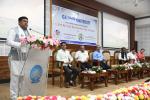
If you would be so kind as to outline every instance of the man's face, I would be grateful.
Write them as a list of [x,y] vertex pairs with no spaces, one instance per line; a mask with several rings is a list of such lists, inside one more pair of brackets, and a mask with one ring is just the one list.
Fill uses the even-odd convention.
[[135,50],[132,50],[132,53],[135,54],[136,53]]
[[141,50],[141,53],[144,53],[145,50]]
[[99,46],[97,46],[97,50],[100,50],[102,48]]
[[19,26],[24,30],[26,30],[28,26],[28,20],[27,19],[23,19],[19,22]]
[[86,49],[84,48],[86,47],[82,46],[80,47],[81,51],[84,51]]
[[126,48],[123,48],[123,52],[127,51],[126,50]]
[[67,44],[62,44],[62,46],[61,46],[63,50],[65,50],[67,46],[65,45]]

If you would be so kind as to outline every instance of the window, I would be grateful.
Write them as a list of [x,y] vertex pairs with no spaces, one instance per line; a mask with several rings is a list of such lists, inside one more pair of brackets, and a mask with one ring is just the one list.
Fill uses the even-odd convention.
[[103,47],[115,48],[119,48],[124,47],[129,48],[129,24],[128,20],[117,17],[106,13],[103,13],[103,29],[102,36],[103,40],[102,38]]

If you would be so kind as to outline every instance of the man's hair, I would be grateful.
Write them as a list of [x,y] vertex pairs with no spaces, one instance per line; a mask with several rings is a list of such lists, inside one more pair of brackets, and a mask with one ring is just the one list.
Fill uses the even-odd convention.
[[80,47],[83,46],[85,47],[85,45],[80,45]]
[[97,44],[96,47],[101,47],[101,46]]
[[65,42],[61,42],[60,45],[62,46],[64,44],[68,44]]
[[135,50],[135,48],[132,48],[131,51]]
[[27,19],[27,20],[29,19],[25,16],[20,17],[18,18],[18,22],[22,21],[23,19]]
[[140,49],[145,51],[145,49],[144,48]]
[[126,49],[125,47],[122,47],[121,50]]

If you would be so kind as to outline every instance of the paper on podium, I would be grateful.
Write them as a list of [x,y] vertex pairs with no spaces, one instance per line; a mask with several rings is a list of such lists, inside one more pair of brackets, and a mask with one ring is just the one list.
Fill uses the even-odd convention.
[[23,84],[21,88],[20,89],[20,95],[23,96],[32,95],[41,96],[45,95],[47,89],[47,85],[48,71],[48,61],[49,53],[49,49],[41,50],[37,48],[33,48],[29,50],[28,56],[24,66],[24,71],[23,71],[24,73]]

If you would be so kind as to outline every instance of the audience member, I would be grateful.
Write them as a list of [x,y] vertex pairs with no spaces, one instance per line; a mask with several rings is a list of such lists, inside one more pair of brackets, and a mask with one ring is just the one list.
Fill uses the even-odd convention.
[[136,63],[137,63],[137,58],[135,49],[132,49],[131,52],[128,53],[127,56],[129,59],[129,63],[133,64]]
[[93,65],[96,66],[97,66],[97,62],[99,62],[101,67],[105,70],[109,69],[111,67],[107,65],[106,62],[106,61],[100,49],[101,48],[98,44],[97,47],[95,51],[94,51],[92,56],[93,60]]
[[65,87],[68,88],[69,88],[69,85],[76,85],[76,78],[79,73],[77,69],[71,65],[71,63],[73,60],[72,56],[71,56],[69,51],[65,49],[67,48],[67,47],[65,42],[62,42],[61,44],[61,48],[62,49],[58,50],[56,57],[57,62],[58,61],[62,61],[63,63],[63,67],[65,74]]
[[137,58],[142,64],[145,60],[145,54],[144,56],[145,49],[142,48],[137,54]]
[[125,47],[123,47],[122,46],[121,51],[118,56],[119,62],[119,64],[123,64],[127,62],[128,62],[127,51]]
[[85,50],[85,46],[83,44],[81,47],[80,45],[80,50],[76,52],[75,56],[76,62],[77,60],[80,64],[80,66],[79,66],[81,70],[82,71],[87,69],[87,70],[93,67],[88,63],[89,58],[88,51]]

